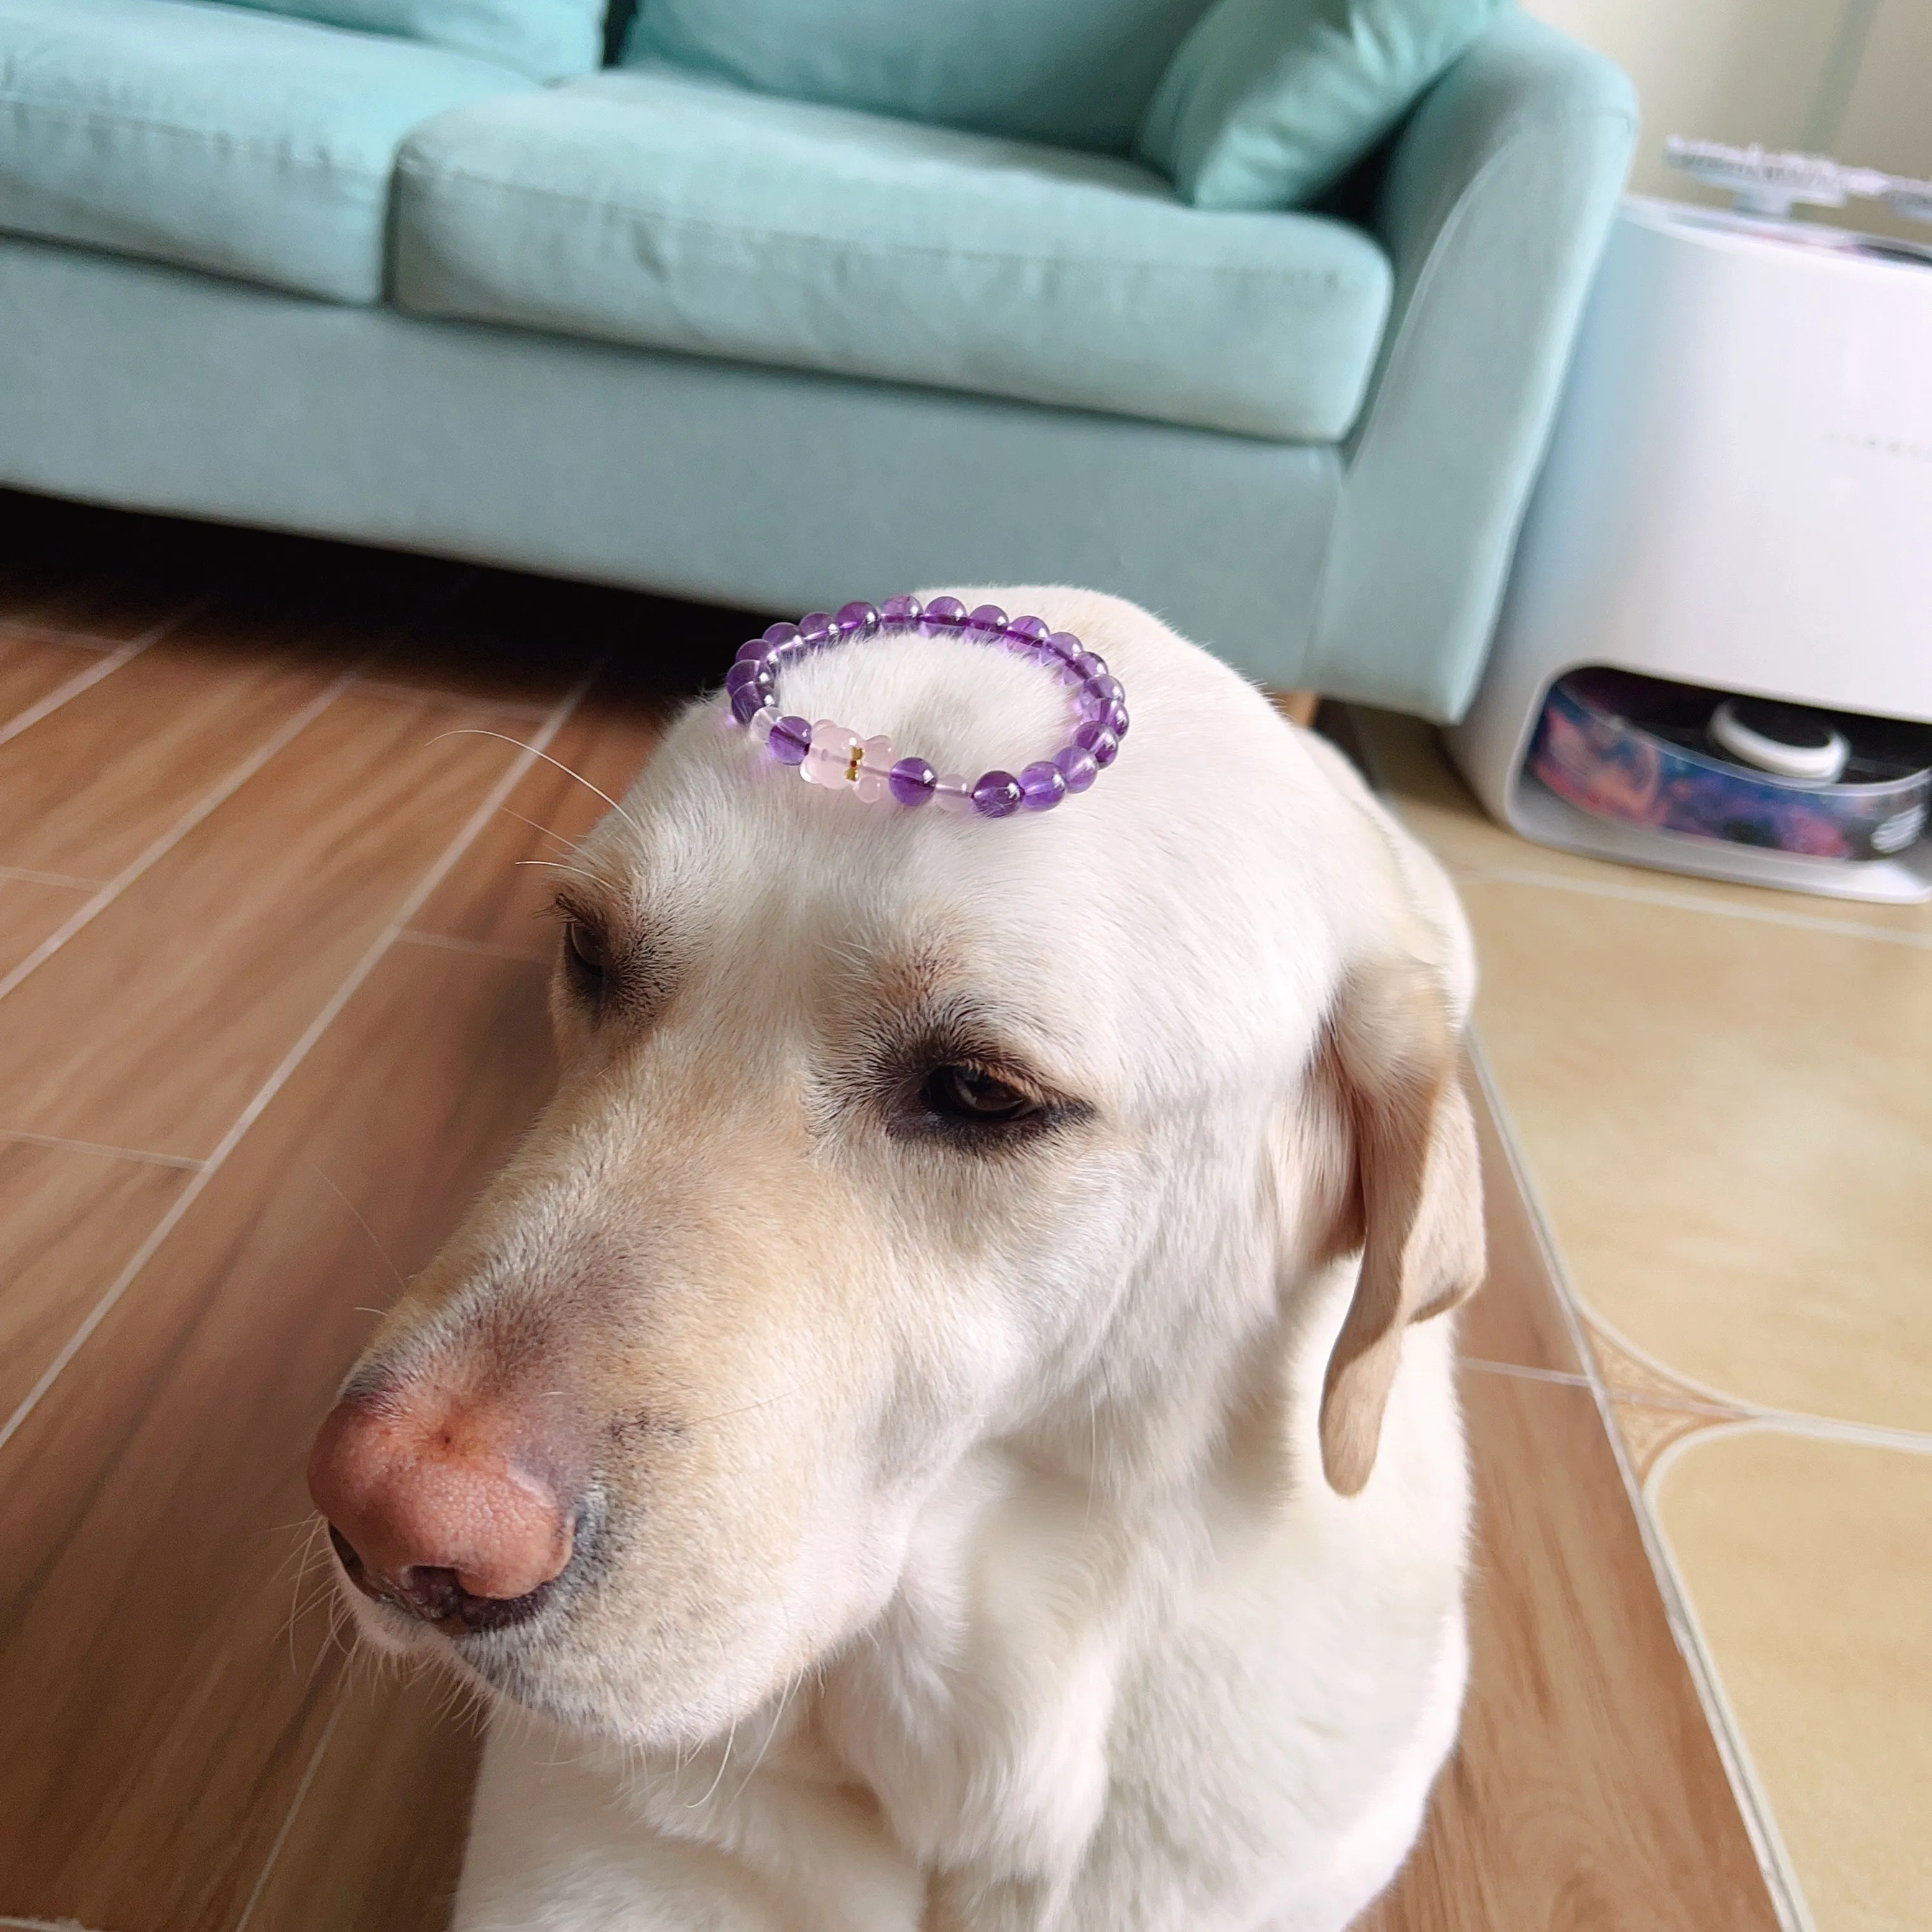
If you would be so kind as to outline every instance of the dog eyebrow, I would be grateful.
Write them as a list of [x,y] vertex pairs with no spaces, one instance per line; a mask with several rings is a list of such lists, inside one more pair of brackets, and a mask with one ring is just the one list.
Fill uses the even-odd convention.
[[962,987],[929,982],[922,995],[909,1004],[891,1008],[875,1022],[874,1062],[880,1070],[956,1063],[976,1066],[1010,1080],[1051,1106],[1086,1111],[1089,1104],[1064,1089],[1060,1082],[1042,1069],[1039,1052],[1024,1042],[1026,1028],[1009,1020],[1000,1008]]
[[643,918],[620,893],[565,885],[554,893],[550,910],[560,924],[580,923],[596,934],[608,952],[613,994],[632,1018],[648,1018],[662,1008],[671,991],[672,964],[668,949],[658,938],[656,922]]

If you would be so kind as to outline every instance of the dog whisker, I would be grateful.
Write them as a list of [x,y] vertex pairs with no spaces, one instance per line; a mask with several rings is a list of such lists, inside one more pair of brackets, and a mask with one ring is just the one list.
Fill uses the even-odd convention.
[[568,838],[506,806],[498,807],[500,813],[513,818],[542,835],[565,847],[567,850],[575,850],[581,842]]
[[618,802],[581,774],[543,751],[507,734],[477,728],[456,728],[429,741],[433,743],[446,736],[457,735],[479,735],[495,739],[529,753],[578,782],[611,808],[614,812],[641,836],[643,829]]
[[399,1290],[406,1291],[408,1282],[361,1212],[339,1186],[316,1163],[310,1162],[310,1168],[342,1203],[352,1216],[396,1281]]
[[718,1772],[711,1786],[701,1799],[687,1804],[686,1809],[694,1810],[706,1808],[719,1788],[734,1748],[738,1724],[735,1718],[730,1728],[725,1746],[721,1757]]

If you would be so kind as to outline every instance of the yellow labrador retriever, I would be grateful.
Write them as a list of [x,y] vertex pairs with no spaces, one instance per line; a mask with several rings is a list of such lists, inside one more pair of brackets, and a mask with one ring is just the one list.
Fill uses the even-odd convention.
[[[965,592],[1079,634],[1132,693],[1131,736],[1090,790],[1002,820],[856,802],[775,763],[715,700],[693,707],[566,875],[554,1001],[560,1088],[512,1162],[381,1327],[319,1438],[310,1476],[365,1636],[381,1648],[436,1655],[494,1700],[456,1924],[484,1932],[1338,1932],[1396,1871],[1456,1731],[1466,1669],[1462,1592],[1468,1492],[1445,1312],[1483,1273],[1477,1156],[1455,1061],[1473,979],[1467,931],[1446,880],[1324,743],[1286,724],[1239,677],[1132,605],[1076,590]],[[811,656],[782,674],[782,710],[883,734],[956,772],[1018,768],[1064,740],[1066,695],[1036,662],[963,640],[885,634]]]

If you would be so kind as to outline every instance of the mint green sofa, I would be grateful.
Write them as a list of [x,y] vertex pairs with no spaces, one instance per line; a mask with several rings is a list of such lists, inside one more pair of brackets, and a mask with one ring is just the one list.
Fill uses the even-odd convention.
[[[1314,211],[1214,212],[1192,206],[1132,152],[1135,128],[1201,0],[647,0],[628,38],[589,0],[0,0],[0,482],[57,495],[334,536],[789,613],[941,581],[1076,581],[1138,599],[1259,680],[1454,718],[1470,697],[1584,293],[1626,168],[1636,117],[1622,76],[1556,32],[1504,10],[1412,106],[1378,150]],[[402,3],[431,22],[419,38],[344,26]],[[812,38],[786,52],[766,29],[779,17]]]

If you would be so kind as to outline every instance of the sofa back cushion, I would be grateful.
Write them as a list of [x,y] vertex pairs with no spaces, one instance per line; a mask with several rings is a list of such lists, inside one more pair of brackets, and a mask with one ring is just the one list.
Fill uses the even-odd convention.
[[755,94],[656,68],[592,76],[442,113],[415,130],[398,162],[394,298],[407,311],[611,340],[679,354],[938,388],[1291,442],[1331,442],[1347,430],[1364,396],[1390,298],[1390,263],[1369,236],[1340,221],[1304,215],[1206,215],[1180,205],[1165,181],[1128,161]]
[[1259,211],[1303,206],[1334,182],[1388,134],[1424,90],[1482,32],[1503,0],[1217,0],[1194,28],[1160,82],[1136,144],[1138,158],[1168,176],[1184,198],[1199,208]]
[[230,3],[340,27],[412,40],[481,58],[542,81],[590,71],[601,64],[604,0],[231,0]]
[[1097,152],[1125,153],[1162,72],[1208,0],[642,0],[623,55],[626,65],[668,64],[766,93]]

